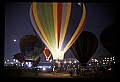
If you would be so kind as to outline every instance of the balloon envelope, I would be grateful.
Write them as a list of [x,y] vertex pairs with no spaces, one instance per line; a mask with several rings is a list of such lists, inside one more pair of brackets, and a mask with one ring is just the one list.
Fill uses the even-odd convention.
[[64,58],[64,54],[70,47],[75,41],[80,34],[83,28],[86,18],[86,9],[84,4],[72,3],[64,3],[58,2],[60,3],[55,2],[51,3],[47,2],[46,3],[38,2],[33,2],[30,8],[30,18],[33,26],[35,30],[42,40],[47,47],[51,52],[53,57],[53,59],[62,59]]
[[14,55],[13,59],[17,59],[20,63],[23,63],[25,60],[24,56],[20,53],[18,53]]
[[40,61],[40,56],[34,63],[33,61],[33,66],[36,67],[38,66],[36,65],[38,65]]
[[112,54],[114,55],[118,54],[119,51],[117,50],[118,46],[117,48],[118,42],[117,43],[118,39],[117,35],[118,37],[117,32],[118,28],[117,30],[117,25],[115,24],[111,24],[113,25],[110,25],[103,30],[100,35],[100,41],[103,46]]
[[26,61],[36,61],[39,57],[41,52],[42,54],[43,51],[45,46],[43,44],[36,36],[32,35],[27,35],[23,36],[20,40],[20,49],[22,54],[23,54]]
[[51,56],[51,53],[47,47],[45,47],[44,52],[43,50],[44,56],[45,56],[47,61],[48,61]]
[[80,35],[76,41],[74,43],[70,49],[75,55],[79,62],[83,65],[87,65],[87,63],[91,57],[92,57],[98,46],[98,40],[96,36],[92,33],[88,31],[82,31],[81,35]]

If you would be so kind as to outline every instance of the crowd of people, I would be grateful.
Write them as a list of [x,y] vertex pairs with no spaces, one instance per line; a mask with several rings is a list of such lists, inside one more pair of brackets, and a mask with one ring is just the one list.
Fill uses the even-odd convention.
[[71,77],[75,77],[88,78],[107,78],[105,77],[110,78],[114,77],[114,69],[112,68],[106,69],[108,68],[100,67],[93,67],[85,68],[87,67],[74,68],[72,66],[69,70],[69,72],[71,76]]

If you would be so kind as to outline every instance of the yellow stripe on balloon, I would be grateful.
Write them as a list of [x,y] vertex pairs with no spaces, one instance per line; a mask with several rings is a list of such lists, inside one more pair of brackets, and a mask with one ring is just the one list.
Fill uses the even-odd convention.
[[[74,34],[66,46],[64,51],[64,54],[71,46],[75,41],[78,37],[80,33],[79,33],[79,30],[84,29],[82,27],[85,21],[85,18],[86,18],[86,8],[85,8],[85,5],[83,4],[83,14],[82,14],[82,17],[80,21],[78,27],[76,30]],[[78,33],[79,33],[79,34]],[[76,36],[77,36],[77,37]],[[76,38],[75,37],[76,37]]]
[[62,36],[62,40],[60,42],[60,49],[62,49],[63,42],[66,34],[66,32],[68,25],[70,16],[71,10],[71,3],[68,3],[67,7],[66,18],[65,22],[64,29]]
[[50,58],[52,54],[50,53],[49,57],[47,58]]
[[72,48],[74,52],[77,57],[78,58],[79,58],[78,53],[77,55],[76,51],[73,46],[76,46],[73,44]]
[[43,30],[39,19],[38,16],[36,5],[36,2],[33,2],[32,6],[33,4],[33,14],[37,25],[39,29],[39,30],[43,36],[45,41],[46,42],[48,46],[47,47],[51,50],[52,49],[51,46],[48,41],[45,35]]
[[53,4],[53,15],[54,19],[53,17],[54,21],[54,28],[55,32],[54,30],[55,34],[55,40],[56,44],[55,42],[56,48],[55,49],[59,48],[58,47],[58,35],[56,34],[58,34],[57,30],[58,32],[57,27],[58,29],[57,24],[57,3],[55,1]]
[[45,49],[43,52],[45,57],[47,58],[47,56],[45,52]]

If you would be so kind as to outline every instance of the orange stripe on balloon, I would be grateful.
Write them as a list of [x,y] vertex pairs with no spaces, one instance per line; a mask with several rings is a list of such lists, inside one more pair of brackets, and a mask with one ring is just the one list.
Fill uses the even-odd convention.
[[78,36],[80,33],[80,32],[83,28],[84,22],[85,24],[86,16],[86,9],[83,3],[83,12],[82,17],[79,23],[78,27],[70,40],[66,46],[64,50],[65,50],[64,53],[69,49],[74,42],[78,37]]
[[58,14],[57,12],[58,18],[58,47],[59,49],[59,45],[60,35],[61,23],[62,15],[62,3],[58,3],[57,6],[58,4],[57,10]]
[[70,44],[74,43],[75,41],[79,36],[83,29],[86,19],[85,20],[81,28],[78,33],[74,38],[72,42]]
[[45,53],[48,58],[48,49],[47,50],[46,48]]
[[[48,45],[47,46],[51,51],[51,47],[48,41],[47,40],[42,28],[38,18],[37,16],[38,16],[36,5],[36,3],[35,1],[32,5],[32,13],[34,21],[36,25],[39,29],[38,29],[44,41],[43,42]],[[42,30],[42,31],[41,32],[41,30]]]
[[[73,44],[75,41],[79,36],[83,29],[84,25],[86,21],[86,16],[85,19],[81,27],[81,28],[77,34],[74,38],[72,42],[69,44]],[[67,49],[69,49],[71,45],[69,45]]]
[[47,58],[48,56],[48,49],[45,49],[44,52],[45,57]]
[[[32,12],[33,18],[36,25],[38,28],[38,25],[35,19],[34,15],[33,10]],[[45,40],[40,30],[39,28],[38,30],[43,38]],[[33,9],[33,5],[32,7],[32,11]],[[45,42],[46,42],[47,41],[45,41]]]

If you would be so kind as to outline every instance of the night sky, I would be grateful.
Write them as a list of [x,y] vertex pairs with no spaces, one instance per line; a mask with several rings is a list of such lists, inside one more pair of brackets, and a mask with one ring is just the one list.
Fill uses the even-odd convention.
[[[19,43],[21,37],[25,35],[29,35],[31,34],[36,35],[36,34],[32,26],[29,15],[29,11],[31,3],[32,2],[9,2],[5,3],[5,37],[4,56],[4,60],[10,59],[8,60],[12,61],[13,57],[15,54],[20,52]],[[97,56],[104,55],[108,55],[110,54],[102,45],[99,40],[100,33],[108,26],[112,24],[116,23],[116,10],[117,12],[115,5],[111,3],[85,3],[87,15],[86,18],[86,22],[83,30],[92,32],[94,34],[97,36],[99,43],[98,47],[96,51],[93,56],[95,57]],[[71,54],[69,50],[68,50],[65,55],[64,58],[71,58],[71,57],[75,58],[75,56]],[[41,57],[41,61],[45,61],[45,57],[42,53],[40,56]],[[14,40],[14,39],[16,39],[15,43]]]

